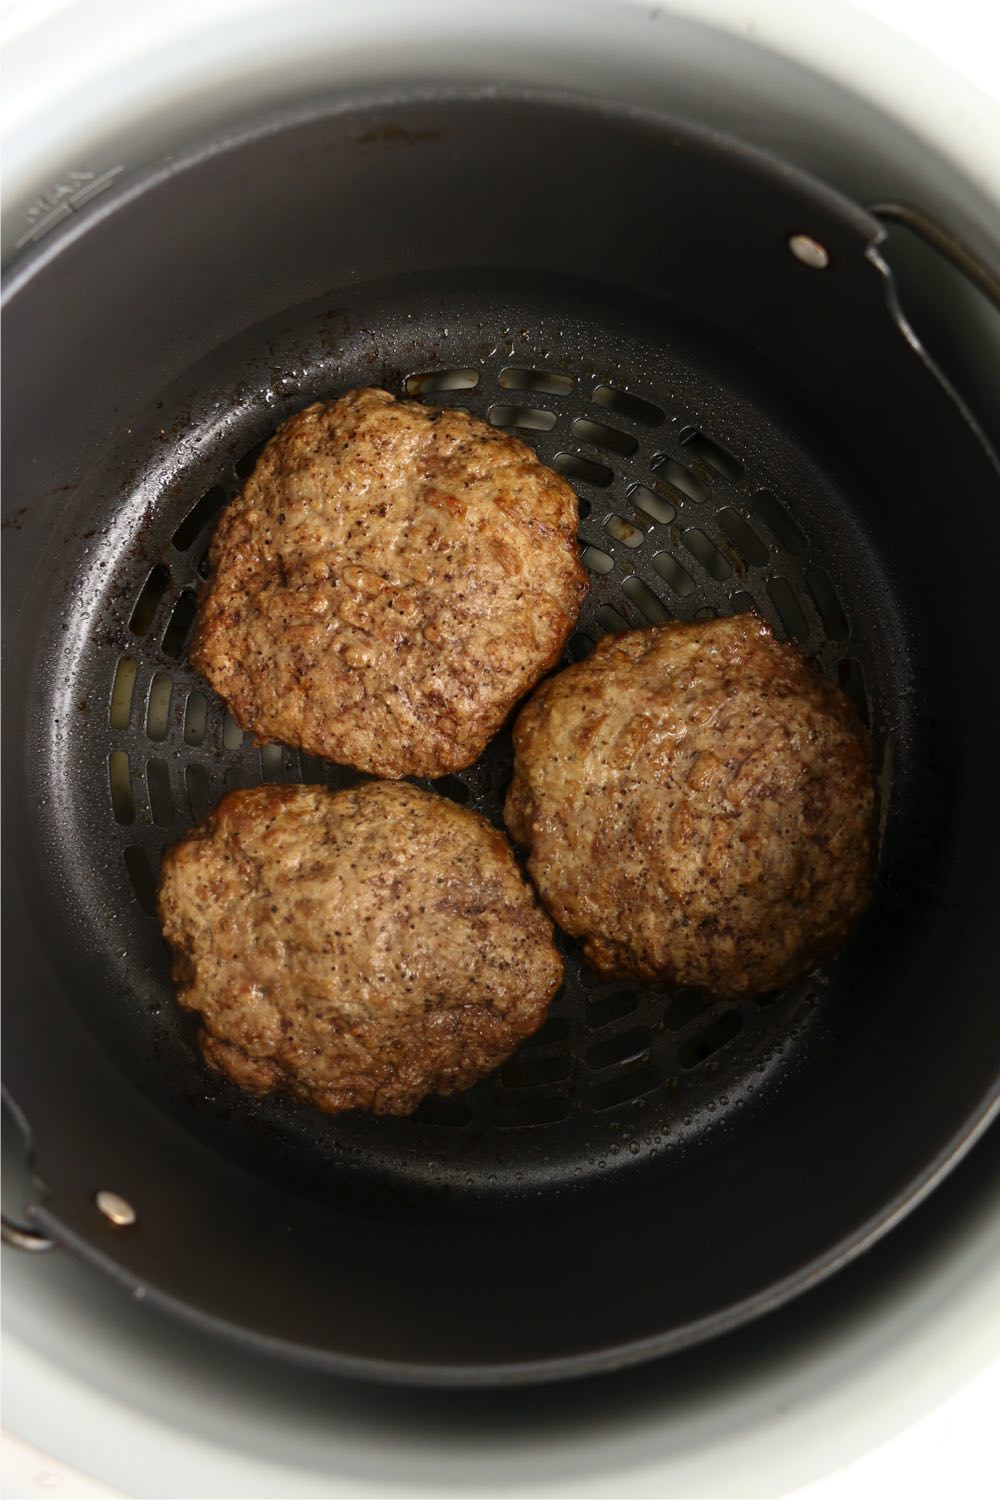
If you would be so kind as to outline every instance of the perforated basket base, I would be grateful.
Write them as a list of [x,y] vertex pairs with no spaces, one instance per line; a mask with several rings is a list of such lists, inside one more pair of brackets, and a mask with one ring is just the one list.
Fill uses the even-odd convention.
[[[575,484],[581,501],[581,539],[593,584],[566,658],[582,657],[603,631],[754,608],[856,698],[882,756],[884,712],[906,670],[902,650],[872,652],[872,639],[897,640],[889,591],[865,540],[851,483],[830,460],[819,428],[805,429],[771,384],[748,387],[746,368],[700,333],[595,285],[541,287],[536,276],[470,277],[362,289],[348,306],[311,306],[220,351],[164,398],[141,465],[132,471],[104,532],[84,545],[77,617],[59,672],[61,707],[46,770],[59,837],[92,853],[88,876],[73,892],[89,962],[80,1008],[139,1086],[218,1149],[307,1192],[357,1190],[522,1197],[616,1175],[702,1144],[769,1102],[791,1067],[809,1055],[828,1008],[843,1004],[866,960],[864,926],[829,970],[762,999],[712,1005],[699,995],[598,982],[565,938],[566,979],[543,1029],[494,1076],[462,1095],[428,1100],[410,1120],[326,1116],[280,1097],[253,1101],[204,1067],[194,1041],[194,1024],[175,1007],[153,906],[160,855],[228,789],[272,780],[350,785],[357,773],[274,744],[256,750],[185,660],[211,526],[280,420],[309,402],[369,384],[468,410],[515,431]],[[436,782],[438,792],[481,810],[498,826],[511,763],[509,730],[465,773]]]

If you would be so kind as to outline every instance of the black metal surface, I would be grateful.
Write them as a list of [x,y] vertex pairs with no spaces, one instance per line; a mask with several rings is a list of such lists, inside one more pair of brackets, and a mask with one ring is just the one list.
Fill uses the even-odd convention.
[[919,236],[930,247],[939,253],[958,271],[969,280],[996,309],[1000,311],[1000,275],[978,255],[948,230],[922,211],[910,205],[890,202],[870,204],[870,212],[882,220],[902,224]]
[[[673,1153],[728,1124],[784,1069],[818,1020],[827,978],[808,979],[777,997],[709,1007],[693,994],[670,996],[595,980],[567,941],[566,982],[543,1031],[489,1081],[462,1096],[426,1102],[414,1123],[358,1115],[334,1120],[280,1098],[255,1103],[197,1063],[193,1023],[173,1006],[153,904],[160,854],[232,787],[279,779],[351,784],[357,774],[278,746],[254,749],[184,659],[208,539],[220,508],[250,470],[260,441],[306,391],[320,399],[368,382],[469,409],[521,432],[546,459],[576,478],[586,515],[580,529],[593,584],[566,659],[584,654],[603,630],[754,606],[783,635],[793,632],[827,674],[852,689],[884,738],[884,703],[899,700],[910,670],[903,648],[873,658],[871,635],[898,636],[887,602],[867,621],[855,601],[864,593],[877,600],[882,582],[862,540],[850,533],[843,495],[774,418],[737,391],[723,364],[675,336],[667,366],[655,310],[600,306],[598,288],[548,290],[538,302],[520,278],[493,277],[488,298],[477,288],[433,285],[404,296],[362,287],[354,310],[299,319],[285,335],[268,337],[266,367],[251,349],[248,384],[265,385],[292,366],[298,392],[273,413],[264,408],[218,458],[206,436],[192,478],[171,464],[168,491],[141,532],[104,564],[100,588],[75,623],[83,643],[64,689],[74,733],[50,771],[72,845],[101,852],[101,867],[83,893],[91,928],[108,941],[107,912],[119,913],[111,939],[118,962],[79,1002],[107,1048],[174,1111],[196,1085],[202,1108],[191,1123],[241,1149],[247,1162],[329,1184],[348,1170],[402,1189],[509,1191],[514,1184],[578,1186],[630,1158]],[[438,783],[438,791],[485,812],[498,826],[511,767],[510,734],[502,734],[469,771]],[[844,572],[844,605],[822,564],[828,553],[853,559],[855,577]],[[706,449],[706,425],[730,445]],[[661,365],[657,386],[634,378]],[[143,494],[158,493],[157,476],[145,475]]]
[[[541,101],[478,99],[315,112],[205,153],[119,196],[33,260],[9,291],[7,368],[19,371],[8,405],[8,727],[5,739],[9,897],[8,1084],[33,1128],[52,1228],[179,1309],[318,1362],[410,1379],[524,1379],[617,1363],[708,1335],[780,1300],[860,1248],[929,1187],[995,1107],[1000,1038],[983,819],[996,813],[975,796],[994,706],[977,691],[989,675],[986,596],[972,593],[950,611],[941,494],[963,493],[979,548],[997,528],[996,473],[960,413],[892,321],[873,221],[780,167],[670,124]],[[149,909],[159,852],[229,786],[274,778],[343,784],[350,773],[275,747],[252,750],[184,661],[193,593],[212,520],[277,422],[302,405],[363,383],[464,406],[517,431],[577,483],[594,586],[568,654],[582,654],[602,629],[754,606],[859,698],[877,745],[884,825],[879,893],[860,931],[828,971],[774,998],[707,1009],[693,998],[592,982],[567,944],[567,981],[544,1031],[493,1079],[408,1121],[326,1117],[279,1099],[253,1103],[204,1069],[170,998],[164,951]],[[474,767],[438,788],[497,817],[510,762],[504,737]],[[586,183],[645,207],[641,226],[595,211],[573,222]],[[109,1231],[90,1201],[100,1186],[123,1192],[140,1210],[138,1230]],[[785,241],[804,228],[832,253],[828,272],[798,265]]]

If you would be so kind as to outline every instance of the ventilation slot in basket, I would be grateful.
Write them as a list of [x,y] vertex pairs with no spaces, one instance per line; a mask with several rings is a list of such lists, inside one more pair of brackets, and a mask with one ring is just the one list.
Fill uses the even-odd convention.
[[225,504],[225,492],[219,487],[215,487],[206,493],[191,510],[175,531],[171,543],[177,551],[186,552],[215,519]]
[[743,465],[720,445],[700,431],[690,429],[681,435],[681,441],[689,452],[724,478],[736,482],[743,476]]
[[606,487],[612,483],[614,476],[613,471],[604,465],[579,456],[560,451],[554,458],[553,467],[570,479],[574,479],[599,488]]
[[554,427],[557,419],[556,414],[545,409],[500,405],[489,408],[488,419],[492,425],[503,428],[510,427],[546,432]]
[[151,571],[142,589],[133,609],[129,624],[130,631],[137,636],[143,636],[148,632],[170,582],[170,574],[168,569],[162,565],[156,565]]
[[453,391],[474,389],[479,384],[480,372],[471,368],[460,368],[411,375],[406,381],[406,390],[409,395],[420,398]]
[[111,728],[118,730],[128,729],[130,723],[137,670],[136,660],[131,657],[121,657],[117,665],[112,690],[109,714]]
[[157,882],[147,850],[134,845],[124,848],[124,861],[140,905],[146,914],[152,916],[156,914],[156,890]]
[[573,392],[576,385],[575,379],[561,372],[530,368],[509,367],[500,373],[498,383],[501,389],[517,391],[529,391],[558,396],[565,396]]
[[635,453],[639,445],[637,440],[629,434],[585,418],[576,418],[571,425],[572,436],[581,442],[585,442],[622,456],[629,456]]
[[659,477],[685,497],[699,503],[706,503],[711,497],[711,489],[704,481],[697,477],[687,468],[668,455],[661,455],[653,459],[652,467]]
[[609,385],[604,384],[596,386],[592,398],[594,402],[624,417],[649,427],[661,425],[665,419],[665,412],[659,407],[630,393]]

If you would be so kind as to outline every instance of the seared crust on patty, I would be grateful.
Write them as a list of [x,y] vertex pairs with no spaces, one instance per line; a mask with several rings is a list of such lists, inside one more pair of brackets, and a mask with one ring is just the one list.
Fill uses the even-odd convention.
[[515,721],[515,771],[504,809],[510,835],[529,850],[528,869],[550,914],[568,933],[583,937],[586,960],[600,973],[654,984],[687,984],[724,998],[769,991],[800,976],[841,943],[869,899],[874,866],[875,801],[869,740],[849,700],[756,617],[749,615],[703,622],[667,624],[604,637],[589,657],[543,683]]
[[577,544],[578,506],[573,488],[517,439],[461,411],[397,401],[384,390],[355,390],[329,405],[313,404],[284,423],[264,450],[252,475],[219,520],[210,551],[211,577],[200,599],[190,659],[227,704],[243,729],[385,777],[437,776],[463,768],[476,759],[517,702],[558,659],[588,587]]
[[228,793],[204,822],[164,855],[158,905],[163,932],[174,953],[172,972],[181,1006],[202,1014],[201,1043],[208,1063],[254,1094],[283,1088],[330,1113],[359,1107],[386,1114],[410,1114],[426,1094],[463,1090],[496,1067],[540,1025],[563,975],[550,924],[520,873],[506,838],[478,814],[413,786],[382,782],[333,793],[317,787],[270,785]]

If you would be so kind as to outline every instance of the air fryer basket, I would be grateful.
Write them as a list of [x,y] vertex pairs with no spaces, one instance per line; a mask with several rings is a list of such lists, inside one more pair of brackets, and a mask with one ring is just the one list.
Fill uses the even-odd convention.
[[[801,1290],[869,1242],[933,1185],[996,1108],[1000,1036],[996,959],[995,696],[988,567],[1000,550],[998,474],[970,416],[923,355],[898,310],[877,220],[784,165],[678,122],[566,98],[441,93],[325,103],[237,132],[95,199],[24,259],[7,287],[5,484],[7,1085],[32,1134],[43,1229],[101,1262],[131,1288],[261,1347],[337,1368],[398,1379],[502,1381],[603,1368],[707,1337]],[[279,1097],[255,1102],[206,1069],[172,997],[153,905],[159,855],[228,788],[273,779],[347,785],[356,774],[277,745],[254,749],[185,659],[211,525],[279,421],[301,406],[365,383],[468,410],[515,430],[577,486],[591,592],[566,655],[579,659],[605,630],[754,608],[854,697],[873,734],[882,802],[878,893],[860,929],[834,963],[776,996],[710,1006],[695,995],[598,982],[566,940],[566,982],[543,1029],[495,1076],[406,1120],[324,1116]],[[512,754],[504,734],[469,771],[434,785],[498,822]],[[135,1225],[112,1225],[94,1203],[101,1188],[123,1194],[139,1213]]]

